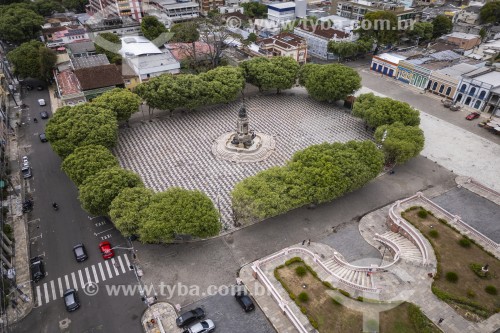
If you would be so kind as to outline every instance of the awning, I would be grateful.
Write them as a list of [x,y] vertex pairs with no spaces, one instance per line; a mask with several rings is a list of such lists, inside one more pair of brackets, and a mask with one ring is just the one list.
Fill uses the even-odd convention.
[[61,47],[57,48],[57,51],[64,51],[65,49],[65,47]]

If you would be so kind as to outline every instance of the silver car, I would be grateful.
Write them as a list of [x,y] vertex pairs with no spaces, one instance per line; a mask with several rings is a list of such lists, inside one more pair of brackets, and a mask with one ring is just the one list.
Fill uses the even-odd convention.
[[213,332],[215,329],[215,325],[213,321],[209,319],[207,319],[191,326],[187,329],[187,332],[192,333],[206,333]]

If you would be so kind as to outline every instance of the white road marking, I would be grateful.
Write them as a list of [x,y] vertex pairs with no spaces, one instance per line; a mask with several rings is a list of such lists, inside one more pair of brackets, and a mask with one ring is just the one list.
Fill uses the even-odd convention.
[[42,305],[42,301],[41,297],[42,297],[41,293],[41,289],[40,286],[38,286],[36,287],[37,301],[37,306],[41,306]]
[[107,261],[105,261],[105,263],[108,273],[109,278],[112,278],[113,276],[111,272],[110,265],[109,267],[109,262]]
[[[70,289],[70,286],[69,279],[68,275],[65,275],[64,279],[65,278],[66,289]],[[73,272],[72,274],[74,274]]]
[[116,266],[117,266],[117,263],[113,257],[111,260],[116,276],[118,276],[120,274]]
[[101,263],[99,262],[98,264],[101,275],[101,280],[104,281],[106,280],[105,274]]
[[[89,268],[87,267],[85,268],[85,272],[87,279],[87,283],[93,282],[92,281],[90,277]],[[82,286],[82,287],[86,285],[85,284],[83,285]]]
[[54,280],[51,280],[50,283],[51,288],[52,292],[52,299],[55,300],[56,300],[57,296],[56,298],[56,292]]
[[76,278],[76,275],[73,271],[71,274],[74,287],[75,290],[78,290],[79,289],[78,286]]
[[99,283],[99,281],[95,266],[96,265],[92,265],[92,269],[95,280],[94,282],[97,283]]
[[80,281],[81,284],[80,284],[83,289],[85,285],[84,280],[82,275],[82,271],[80,270],[78,270],[78,273]]
[[[58,278],[58,284],[60,297],[64,296],[63,295],[62,279],[60,278]],[[65,277],[67,280],[67,275]]]
[[49,299],[48,286],[46,282],[43,286],[44,286],[45,304],[46,303],[47,303],[51,300]]
[[129,269],[131,265],[129,260],[127,254],[124,254],[124,258],[127,266]]
[[127,272],[126,271],[122,261],[121,256],[119,256],[118,258],[118,262],[119,261],[122,272],[123,273]]

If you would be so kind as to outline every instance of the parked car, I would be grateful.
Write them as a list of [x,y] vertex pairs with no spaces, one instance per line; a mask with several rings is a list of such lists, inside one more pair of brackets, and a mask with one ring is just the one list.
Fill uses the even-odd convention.
[[478,112],[473,112],[468,115],[466,117],[467,120],[472,120],[476,119],[480,117],[480,113]]
[[48,141],[46,137],[45,133],[40,133],[42,134],[39,134],[40,141],[42,142],[46,142]]
[[40,106],[45,106],[46,104],[45,100],[43,99],[38,99],[38,102]]
[[29,162],[28,157],[26,156],[22,156],[22,160],[23,164],[28,164]]
[[110,259],[114,257],[114,252],[109,241],[104,241],[99,244],[99,248],[102,254],[104,260],[105,259]]
[[42,258],[37,256],[38,257],[31,258],[30,261],[31,277],[34,282],[38,282],[45,277],[45,273],[44,264]]
[[440,101],[444,104],[442,105],[446,108],[450,108],[448,107],[452,106],[453,102],[451,100],[447,99],[446,100],[442,100]]
[[450,108],[451,111],[459,111],[461,109],[460,105],[454,104],[455,105],[451,105]]
[[48,112],[44,111],[43,111],[41,112],[40,113],[40,118],[43,119],[48,119],[49,117],[49,116]]
[[213,332],[215,329],[215,325],[213,321],[209,319],[202,321],[191,326],[186,330],[183,332],[192,333],[206,333]]
[[84,245],[80,243],[80,244],[75,245],[73,248],[73,252],[77,261],[80,262],[84,261],[88,259],[88,256]]
[[67,311],[70,312],[74,311],[80,307],[80,304],[79,299],[77,293],[75,289],[69,289],[65,291],[63,295],[64,299],[64,303]]
[[176,320],[176,323],[178,327],[184,327],[191,324],[197,320],[201,319],[205,317],[205,313],[203,309],[199,307],[181,314]]
[[249,312],[254,310],[255,308],[255,306],[253,302],[249,296],[243,291],[242,291],[235,293],[235,297],[238,302],[245,312]]
[[27,179],[32,177],[32,171],[31,167],[27,166],[29,167],[23,166],[21,170],[22,174],[24,179]]

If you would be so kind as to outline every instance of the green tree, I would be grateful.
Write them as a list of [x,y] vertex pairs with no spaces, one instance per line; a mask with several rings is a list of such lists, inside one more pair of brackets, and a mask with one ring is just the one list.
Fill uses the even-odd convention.
[[293,58],[287,57],[274,57],[270,59],[261,57],[259,57],[241,63],[240,66],[244,71],[245,79],[250,83],[258,87],[260,91],[275,89],[279,92],[284,89],[290,89],[296,82],[299,69],[299,66]]
[[37,37],[44,22],[44,18],[36,13],[32,10],[16,6],[8,6],[4,8],[0,8],[0,34],[2,40],[15,43],[20,43],[34,39]]
[[102,170],[86,179],[84,183],[79,187],[80,193],[79,198],[83,208],[91,214],[96,216],[105,215],[109,215],[110,206],[112,201],[116,198],[121,191],[126,188],[143,187],[142,181],[138,175],[131,171],[123,169],[119,167],[115,167]]
[[191,191],[179,188],[169,188],[167,191],[154,195],[149,204],[141,213],[142,217],[139,230],[140,240],[147,243],[167,243],[173,241],[176,235],[186,234],[191,236],[204,238],[217,235],[221,229],[218,213],[212,202],[206,195],[199,191]]
[[377,46],[381,44],[385,45],[395,43],[398,39],[399,32],[398,29],[398,19],[396,15],[389,11],[368,12],[364,17],[364,27],[357,30],[361,38],[372,38]]
[[451,32],[453,25],[452,21],[448,16],[444,15],[439,15],[432,21],[433,27],[433,38],[437,38],[445,34],[447,34]]
[[256,41],[258,37],[255,33],[250,33],[247,38],[247,42],[248,41],[252,43],[256,42]]
[[304,86],[306,85],[306,82],[307,78],[311,72],[315,69],[317,65],[315,64],[308,63],[303,65],[302,65],[299,70],[298,77],[299,85]]
[[500,1],[496,0],[498,1],[494,1],[488,2],[481,8],[480,13],[480,17],[481,23],[500,23]]
[[328,44],[328,52],[335,54],[339,57],[339,60],[355,56],[358,52],[358,47],[356,43],[354,42],[338,42],[330,41]]
[[32,41],[24,43],[12,51],[8,53],[7,57],[12,63],[14,67],[14,74],[27,79],[28,77],[41,79],[46,81],[53,76],[52,71],[55,65],[57,58],[56,54],[51,50],[44,46],[44,44],[38,41],[32,40]]
[[94,144],[110,148],[114,146],[117,140],[117,132],[118,130],[117,121],[113,111],[95,106],[91,103],[87,103],[71,107],[67,106],[59,108],[52,118],[48,121],[45,131],[47,137],[54,151],[60,156],[64,158],[73,152],[77,147]]
[[117,64],[121,64],[122,58],[118,51],[121,49],[121,42],[120,37],[113,33],[101,33],[96,36],[94,43],[96,48],[97,53],[106,55],[111,64],[112,63]]
[[479,34],[481,38],[482,41],[484,41],[487,36],[487,31],[483,26],[479,32]]
[[104,169],[119,166],[118,161],[106,147],[99,145],[85,145],[77,148],[65,158],[61,166],[62,169],[74,183],[78,186],[82,185],[86,179]]
[[108,109],[114,112],[118,121],[128,121],[130,119],[131,115],[138,111],[140,106],[142,102],[141,98],[136,94],[126,89],[116,88],[108,91],[94,99],[91,103],[97,106]]
[[64,7],[59,3],[53,0],[36,0],[31,3],[33,10],[42,16],[49,16],[55,13],[59,13],[64,12]]
[[139,187],[134,187],[132,188],[125,188],[115,197],[111,203],[110,208],[109,215],[115,226],[124,237],[129,237],[134,235],[138,235],[139,230],[143,220],[142,215],[143,210],[148,207],[154,194],[150,189]]
[[409,38],[417,40],[418,39],[420,43],[421,42],[430,40],[433,36],[434,27],[432,23],[428,22],[418,22],[409,27],[409,28],[406,33]]
[[[141,26],[141,30],[144,36],[151,41],[153,41],[163,34],[168,32],[167,28],[157,18],[153,16],[146,16],[142,19]],[[156,46],[162,45],[169,40],[161,39],[161,44]]]
[[200,38],[200,34],[198,30],[198,25],[197,21],[189,21],[185,22],[174,24],[170,30],[171,35],[172,33],[171,42],[182,43],[190,43],[191,45],[192,63],[196,65],[197,64],[196,43]]
[[379,126],[375,132],[375,138],[378,143],[382,145],[385,156],[386,162],[399,164],[403,164],[420,153],[424,146],[424,135],[422,130],[417,126],[406,126],[398,121],[390,125],[385,125]]
[[241,93],[245,85],[245,80],[241,68],[230,66],[224,66],[222,67],[218,67],[205,73],[199,75],[202,81],[210,85],[211,93],[210,104],[228,103],[237,99]]
[[407,126],[416,126],[420,124],[419,112],[412,107],[407,103],[394,100],[390,98],[385,98],[377,97],[372,94],[368,94],[359,96],[353,106],[353,115],[364,119],[370,127],[376,128],[382,125],[391,124],[396,122],[400,122]]
[[258,2],[249,2],[245,3],[240,4],[244,9],[244,14],[251,18],[266,18],[267,16],[267,12],[268,10],[266,5]]
[[85,7],[88,3],[88,0],[62,0],[62,5],[67,9],[71,11],[75,11],[77,13],[84,13],[85,11]]
[[328,101],[330,102],[344,99],[349,95],[353,94],[357,90],[361,88],[361,79],[358,73],[353,68],[338,64],[329,64],[327,65],[313,65],[308,71],[307,78],[305,81],[305,86],[310,96],[319,101]]

